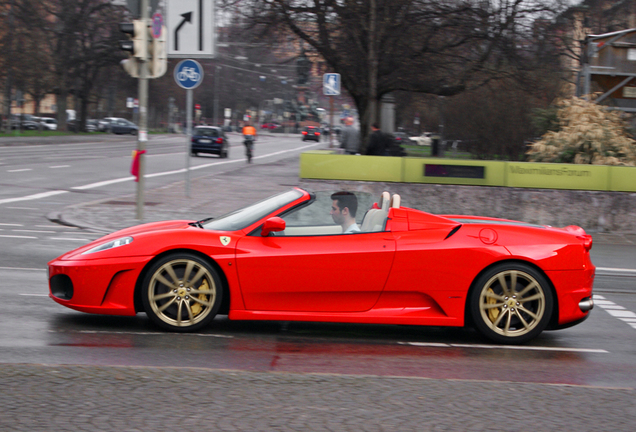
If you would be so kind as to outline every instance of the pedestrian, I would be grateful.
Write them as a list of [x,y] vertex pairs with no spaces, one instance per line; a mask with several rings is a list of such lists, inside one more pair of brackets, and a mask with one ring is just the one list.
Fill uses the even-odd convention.
[[359,153],[359,148],[360,144],[359,137],[359,132],[353,125],[354,121],[352,117],[347,117],[345,120],[345,126],[342,131],[340,137],[340,147],[344,149],[345,153],[353,155]]
[[372,132],[369,138],[368,144],[366,150],[366,155],[375,155],[382,156],[386,155],[387,149],[387,137],[380,129],[378,123],[373,123],[371,127]]

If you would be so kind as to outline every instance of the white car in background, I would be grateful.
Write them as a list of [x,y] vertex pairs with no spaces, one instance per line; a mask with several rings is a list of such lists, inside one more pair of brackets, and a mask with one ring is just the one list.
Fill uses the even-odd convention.
[[47,130],[51,130],[53,131],[57,130],[57,125],[58,127],[57,121],[55,118],[43,117],[41,117],[39,121],[43,128]]
[[409,137],[410,139],[420,146],[431,146],[432,142],[432,133],[428,132],[424,132],[421,136],[417,136]]

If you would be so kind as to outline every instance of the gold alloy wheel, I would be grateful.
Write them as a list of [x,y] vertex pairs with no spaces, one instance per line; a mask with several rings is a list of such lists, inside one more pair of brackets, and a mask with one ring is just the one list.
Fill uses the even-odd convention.
[[515,337],[522,336],[532,331],[541,321],[545,313],[546,305],[546,298],[543,288],[535,278],[526,272],[515,270],[505,270],[493,276],[482,288],[479,300],[479,309],[483,322],[491,328],[495,333],[509,337]]
[[147,289],[148,300],[153,313],[163,322],[173,327],[189,327],[195,325],[205,319],[211,312],[215,303],[217,290],[216,284],[212,275],[208,269],[200,263],[190,259],[180,258],[165,263],[154,272]]

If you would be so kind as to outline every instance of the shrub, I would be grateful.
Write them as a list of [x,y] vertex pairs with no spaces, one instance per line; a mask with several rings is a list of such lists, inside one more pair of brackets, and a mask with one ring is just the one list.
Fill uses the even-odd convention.
[[546,162],[583,164],[636,166],[636,141],[629,137],[626,126],[619,111],[611,111],[604,107],[580,98],[562,99],[558,104],[558,131],[547,131],[538,142],[533,143],[527,153],[529,160],[535,162]]

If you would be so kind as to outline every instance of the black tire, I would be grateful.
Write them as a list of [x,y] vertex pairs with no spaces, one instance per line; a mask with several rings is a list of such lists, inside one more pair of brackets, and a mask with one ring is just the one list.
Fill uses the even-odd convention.
[[498,343],[513,344],[525,343],[539,335],[546,327],[550,319],[553,308],[553,295],[548,281],[543,274],[527,264],[519,263],[503,263],[493,267],[480,276],[476,281],[469,297],[469,307],[473,323],[478,331],[486,337]]
[[198,153],[193,151],[191,152],[191,156],[197,157],[198,155]]
[[228,158],[229,153],[229,149],[224,149],[226,150],[222,150],[220,156],[222,158]]
[[134,136],[137,135],[137,131],[133,129],[134,130],[131,130],[130,134]]
[[187,253],[175,253],[166,256],[152,265],[143,281],[142,290],[142,300],[145,312],[152,322],[163,329],[175,332],[191,332],[196,331],[206,326],[214,319],[221,305],[223,291],[220,278],[215,269],[202,259],[195,255]]

